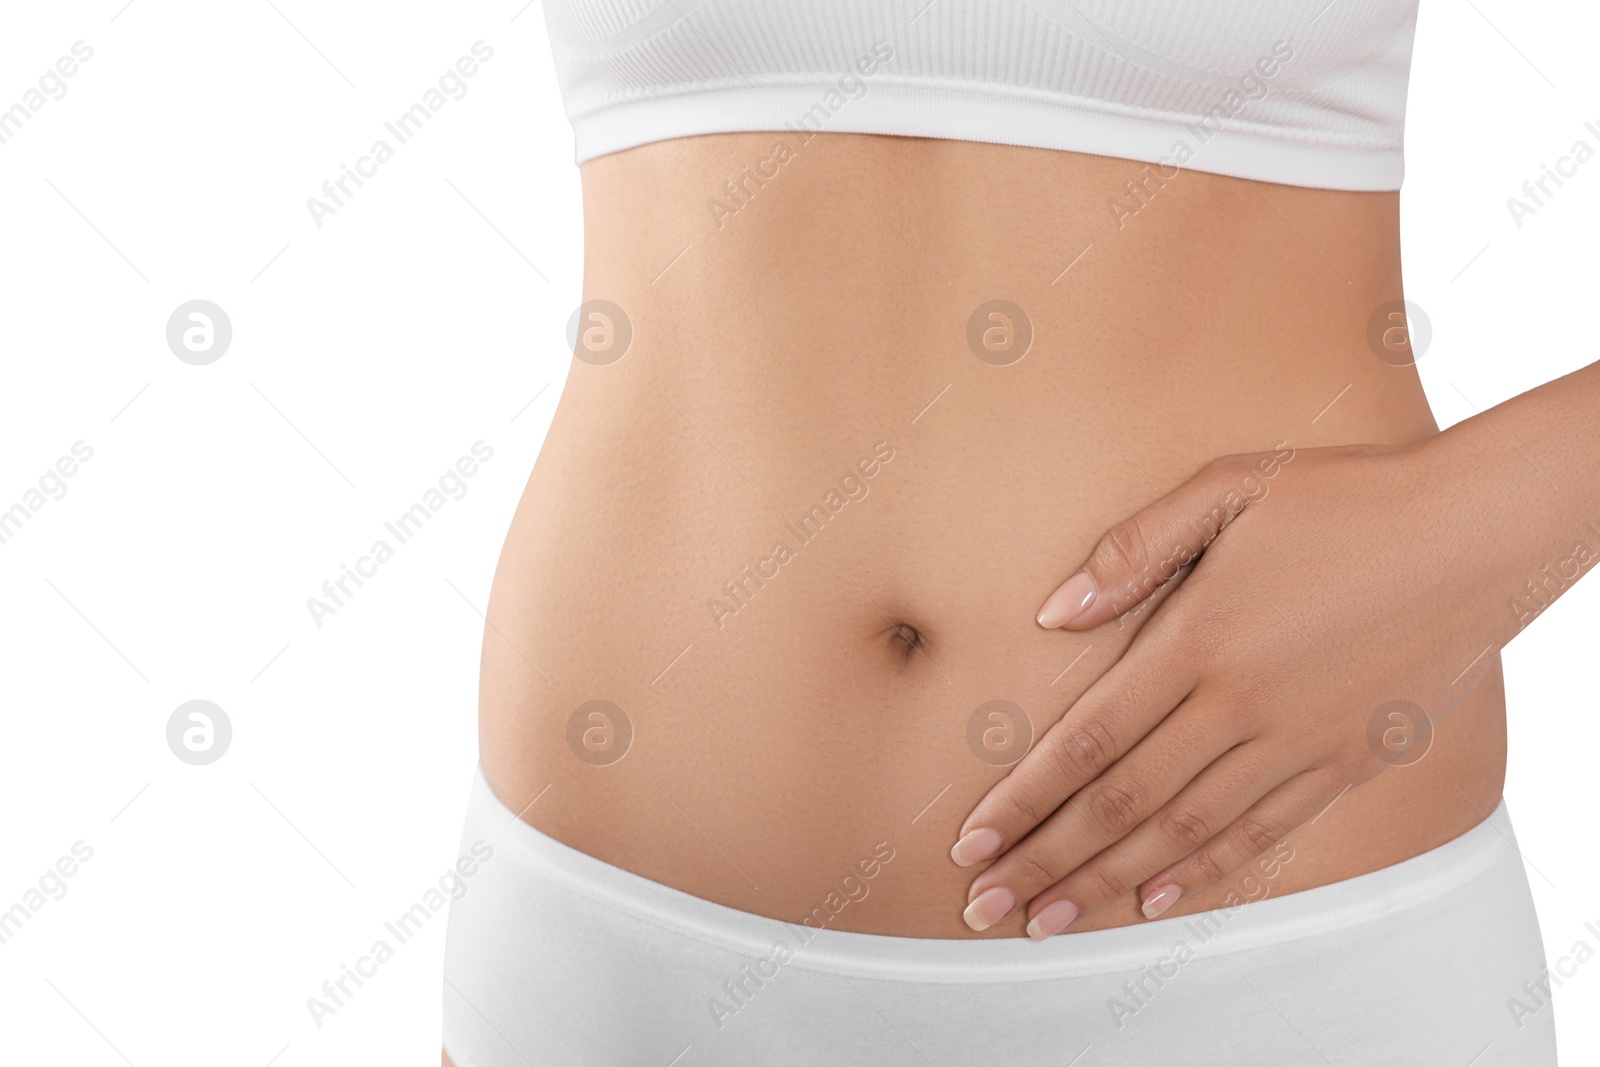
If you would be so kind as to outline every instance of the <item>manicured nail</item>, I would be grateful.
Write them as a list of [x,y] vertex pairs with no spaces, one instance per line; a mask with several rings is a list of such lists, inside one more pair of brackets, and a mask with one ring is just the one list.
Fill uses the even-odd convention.
[[1038,613],[1037,621],[1040,626],[1047,628],[1059,628],[1079,617],[1092,605],[1096,597],[1096,590],[1093,578],[1087,571],[1080,571],[1063,583],[1046,601]]
[[1058,900],[1046,906],[1027,924],[1027,934],[1036,941],[1042,941],[1066,928],[1078,917],[1079,909],[1072,902],[1065,900]]
[[1180,886],[1169,884],[1159,887],[1142,902],[1141,910],[1147,919],[1155,919],[1173,905],[1179,898],[1182,892]]
[[978,932],[985,930],[1007,916],[1016,907],[1016,898],[1010,890],[1000,886],[995,886],[984,891],[968,905],[963,914],[964,920],[971,929]]
[[972,831],[961,837],[951,850],[951,858],[958,866],[967,867],[982,861],[994,855],[999,849],[1002,843],[1001,835],[997,831],[987,828],[981,828]]

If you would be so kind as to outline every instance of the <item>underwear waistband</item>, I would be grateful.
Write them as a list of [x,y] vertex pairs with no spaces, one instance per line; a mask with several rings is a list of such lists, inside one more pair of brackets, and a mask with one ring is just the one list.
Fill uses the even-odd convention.
[[479,767],[474,776],[467,831],[516,857],[527,875],[548,880],[605,907],[675,934],[753,957],[769,955],[778,940],[802,946],[787,966],[855,977],[930,982],[1030,981],[1135,970],[1203,930],[1205,956],[1263,947],[1362,925],[1472,889],[1472,882],[1495,864],[1521,863],[1505,802],[1484,821],[1455,839],[1418,856],[1380,870],[1316,888],[1199,913],[1104,930],[1059,935],[1039,944],[1027,938],[927,939],[817,929],[730,908],[663,885],[590,856],[553,839],[522,820],[493,794]]

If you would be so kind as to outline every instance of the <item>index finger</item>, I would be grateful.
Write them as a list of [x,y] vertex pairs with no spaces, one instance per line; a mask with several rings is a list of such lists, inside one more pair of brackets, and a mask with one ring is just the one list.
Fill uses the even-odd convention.
[[1179,660],[1151,647],[1148,626],[1119,662],[1091,686],[1043,736],[1006,777],[992,787],[967,818],[950,856],[963,868],[996,857],[1022,839],[1083,786],[1098,778],[1172,711],[1193,690],[1196,680],[1190,672],[1172,668]]

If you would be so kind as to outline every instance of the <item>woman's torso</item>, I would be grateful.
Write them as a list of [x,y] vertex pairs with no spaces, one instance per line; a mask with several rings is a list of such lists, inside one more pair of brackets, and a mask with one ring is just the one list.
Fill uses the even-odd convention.
[[[483,657],[480,757],[494,792],[544,833],[617,866],[730,907],[797,922],[830,898],[859,861],[893,851],[864,897],[832,912],[833,928],[922,937],[1018,936],[1022,914],[977,936],[960,919],[974,872],[954,866],[948,852],[970,807],[1006,772],[969,745],[969,723],[980,704],[1001,699],[1024,709],[1038,736],[1120,655],[1145,617],[1082,635],[1038,628],[1034,612],[1105,530],[1222,454],[1356,442],[1404,443],[1436,432],[1414,369],[1369,344],[1369,321],[1401,293],[1397,193],[1348,193],[1269,184],[1060,151],[854,134],[736,133],[661,141],[584,164],[585,301],[610,301],[594,318],[508,536],[492,592]],[[1295,858],[1266,881],[1252,867],[1182,902],[1172,914],[1324,884],[1400,861],[1452,838],[1483,819],[1499,798],[1505,758],[1499,664],[1439,729],[1427,758],[1359,785],[1291,839]],[[1132,897],[1079,922],[1082,930],[1140,921]],[[588,717],[598,699],[621,708],[626,723]]]

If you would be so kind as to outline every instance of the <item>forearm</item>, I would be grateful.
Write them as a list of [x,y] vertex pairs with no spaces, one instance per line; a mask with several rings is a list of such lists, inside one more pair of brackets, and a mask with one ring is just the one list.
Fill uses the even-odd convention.
[[1600,560],[1600,362],[1517,396],[1451,427],[1422,446],[1434,457],[1426,467],[1460,492],[1442,495],[1452,514],[1440,523],[1450,534],[1440,539],[1453,551],[1451,565],[1470,569],[1484,621],[1483,636],[1486,647],[1502,647]]

